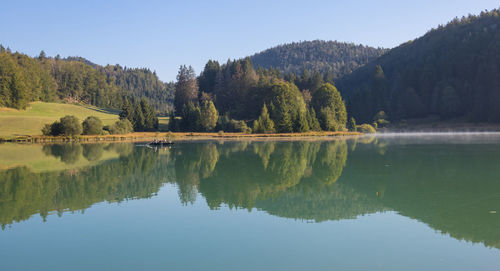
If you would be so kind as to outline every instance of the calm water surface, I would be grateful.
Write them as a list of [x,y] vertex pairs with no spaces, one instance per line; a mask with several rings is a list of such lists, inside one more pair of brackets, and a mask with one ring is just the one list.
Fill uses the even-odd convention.
[[500,136],[492,135],[385,137],[327,141],[271,141],[257,142],[237,141],[181,142],[168,149],[157,150],[136,144],[0,145],[0,270],[420,270],[500,270]]

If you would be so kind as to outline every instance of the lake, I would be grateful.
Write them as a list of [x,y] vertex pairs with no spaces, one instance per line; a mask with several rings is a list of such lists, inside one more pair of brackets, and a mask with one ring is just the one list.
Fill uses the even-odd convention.
[[498,270],[500,266],[500,136],[495,134],[457,135],[419,135],[363,137],[349,140],[237,141],[203,141],[179,142],[170,148],[156,149],[133,143],[28,145],[0,144],[0,270],[420,270]]

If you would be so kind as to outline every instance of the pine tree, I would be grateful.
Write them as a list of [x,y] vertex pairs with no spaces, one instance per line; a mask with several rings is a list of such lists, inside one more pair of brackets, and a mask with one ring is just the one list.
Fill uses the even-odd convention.
[[316,115],[314,108],[310,108],[307,113],[307,118],[309,127],[311,131],[321,131],[321,127],[317,118]]
[[141,105],[141,103],[135,103],[134,110],[134,114],[133,121],[131,121],[134,127],[134,131],[143,131],[145,128],[145,119]]
[[122,106],[121,111],[119,115],[120,119],[127,119],[132,122],[133,122],[134,116],[134,108],[132,104],[128,99],[129,98],[125,98]]
[[274,123],[271,119],[268,112],[267,106],[264,104],[262,108],[261,113],[258,119],[254,121],[253,126],[253,132],[256,133],[273,133],[275,132]]
[[180,126],[181,130],[185,131],[196,132],[201,130],[201,125],[200,121],[201,119],[201,111],[199,106],[195,106],[192,102],[188,102],[188,103],[184,105],[182,110],[181,113],[181,121]]
[[184,105],[188,104],[190,101],[194,105],[198,104],[198,85],[197,81],[196,76],[192,67],[191,66],[187,67],[185,65],[181,65],[177,77],[177,81],[175,87],[175,91],[174,106],[176,111],[179,112],[183,109]]

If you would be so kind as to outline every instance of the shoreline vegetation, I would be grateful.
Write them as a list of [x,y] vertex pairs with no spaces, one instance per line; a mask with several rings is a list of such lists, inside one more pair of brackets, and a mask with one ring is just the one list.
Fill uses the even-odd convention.
[[325,138],[348,137],[364,135],[359,132],[349,132],[345,131],[339,132],[322,131],[320,132],[288,133],[249,134],[247,133],[195,132],[136,132],[118,135],[90,135],[68,136],[46,136],[42,135],[24,136],[19,136],[11,138],[0,138],[0,142],[23,143],[49,143],[72,142],[108,142],[117,141],[140,142],[156,139],[167,138],[171,140],[195,140],[218,139],[266,139],[275,138],[285,139],[302,138]]

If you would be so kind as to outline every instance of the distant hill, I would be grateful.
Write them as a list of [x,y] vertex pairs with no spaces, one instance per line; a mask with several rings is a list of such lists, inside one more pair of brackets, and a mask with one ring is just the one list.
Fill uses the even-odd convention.
[[481,121],[500,122],[500,22],[499,9],[488,12],[486,11],[477,16],[472,15],[468,17],[456,18],[445,26],[433,29],[421,37],[403,44],[389,51],[380,57],[336,82],[339,89],[347,100],[347,108],[350,114],[360,121],[369,122],[378,111],[384,110],[393,121],[410,118],[425,117],[432,115],[437,116],[444,120],[456,118],[462,118],[467,121]]
[[333,79],[338,78],[350,73],[359,67],[378,57],[388,50],[384,49],[333,41],[329,41],[315,40],[313,41],[304,41],[280,45],[250,56],[250,58],[255,67],[270,68],[274,68],[286,73],[290,72],[300,74],[305,70],[311,73],[316,70],[325,76],[328,72]]

